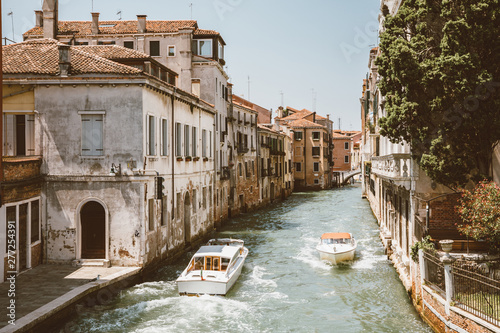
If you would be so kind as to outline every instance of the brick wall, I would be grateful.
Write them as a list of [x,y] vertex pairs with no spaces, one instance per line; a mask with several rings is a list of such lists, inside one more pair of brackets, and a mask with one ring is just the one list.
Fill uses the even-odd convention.
[[444,197],[434,200],[429,203],[430,208],[430,212],[429,227],[432,229],[445,229],[456,230],[456,223],[461,220],[459,216],[455,209],[456,206],[460,197],[460,194],[451,194]]

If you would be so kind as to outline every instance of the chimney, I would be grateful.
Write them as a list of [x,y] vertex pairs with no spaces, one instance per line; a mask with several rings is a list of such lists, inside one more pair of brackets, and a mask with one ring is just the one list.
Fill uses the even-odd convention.
[[92,18],[91,28],[91,32],[93,35],[97,35],[99,32],[99,13],[95,12],[93,12],[92,14],[91,12]]
[[71,64],[70,45],[62,44],[58,44],[59,58],[59,64],[60,76],[63,77],[67,77],[70,69]]
[[56,39],[57,35],[58,25],[58,0],[44,0],[42,8],[43,10],[43,26],[44,38]]
[[138,25],[138,33],[145,33],[146,31],[146,19],[147,15],[137,15]]
[[313,112],[313,123],[316,123],[316,112]]
[[43,11],[39,10],[35,10],[36,23],[35,24],[36,27],[43,27]]

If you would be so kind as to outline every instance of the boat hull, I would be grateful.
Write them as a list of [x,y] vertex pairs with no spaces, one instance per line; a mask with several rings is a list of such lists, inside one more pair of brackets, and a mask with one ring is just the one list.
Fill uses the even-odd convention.
[[355,252],[355,248],[352,249],[348,251],[339,253],[337,252],[329,252],[318,248],[319,255],[321,260],[325,260],[330,262],[333,264],[337,264],[341,262],[348,261],[352,261],[354,258]]
[[238,258],[233,267],[229,270],[228,274],[220,274],[223,272],[205,271],[195,271],[188,273],[184,272],[177,280],[178,291],[180,295],[194,296],[201,295],[218,295],[225,296],[236,282],[240,275],[249,249],[243,248],[243,253]]

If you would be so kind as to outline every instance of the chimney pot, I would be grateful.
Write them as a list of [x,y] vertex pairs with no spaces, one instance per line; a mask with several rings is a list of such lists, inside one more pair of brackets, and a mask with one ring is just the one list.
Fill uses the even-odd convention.
[[147,15],[137,15],[138,25],[138,33],[145,33],[146,31],[146,21]]
[[39,10],[35,10],[36,23],[35,24],[36,27],[43,27],[43,11]]
[[70,45],[62,44],[58,44],[59,58],[59,64],[60,76],[62,77],[66,77],[68,76],[71,63]]
[[98,34],[99,32],[99,17],[100,13],[94,12],[90,14],[92,15],[91,33],[94,35]]

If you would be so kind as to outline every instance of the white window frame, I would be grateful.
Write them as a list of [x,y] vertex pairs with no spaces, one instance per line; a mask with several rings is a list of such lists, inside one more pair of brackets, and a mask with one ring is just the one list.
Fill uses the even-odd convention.
[[[168,45],[167,48],[167,57],[175,57],[176,55],[176,46],[174,45]],[[170,51],[171,47],[173,50],[173,55],[170,55]]]
[[[196,43],[196,47],[195,54],[203,57],[212,58],[213,56],[213,40],[211,39],[197,39],[193,41]],[[210,42],[210,54],[201,54],[201,50],[200,45],[201,42]]]
[[318,162],[313,162],[313,172],[319,172],[320,170],[320,163]]
[[349,150],[349,145],[350,147],[349,142],[344,142],[344,148],[345,150]]
[[[35,139],[37,131],[35,114],[33,110],[21,111],[16,111],[4,110],[3,129],[3,156],[32,156],[37,155],[36,141]],[[16,116],[21,115],[25,116],[25,150],[24,154],[20,154],[17,151],[17,135]]]
[[192,150],[192,155],[193,157],[197,157],[198,155],[198,151],[197,146],[198,142],[197,137],[197,127],[193,126],[192,127],[192,147],[191,152]]
[[176,156],[181,157],[182,155],[182,137],[183,139],[182,132],[182,123],[178,122],[176,122],[176,129],[175,127],[176,133],[175,132],[176,142]]
[[344,158],[344,163],[347,164],[351,162],[349,162],[350,158],[349,160],[349,155],[345,155]]
[[169,149],[168,142],[169,144],[168,137],[168,128],[169,130],[168,123],[168,119],[164,118],[161,118],[161,143],[160,154],[163,156],[168,156],[169,154]]
[[207,157],[207,136],[206,134],[207,130],[205,129],[203,129],[202,132],[202,157]]
[[184,127],[184,156],[191,156],[190,153],[190,125],[185,124]]
[[153,114],[148,114],[147,117],[147,136],[146,140],[147,144],[147,155],[150,156],[155,156],[156,154],[156,118]]
[[294,132],[294,140],[297,141],[301,141],[303,138],[303,132],[301,131],[297,131],[299,132]]
[[312,137],[314,141],[319,141],[321,137],[320,133],[321,134],[319,131],[313,131],[312,133]]

